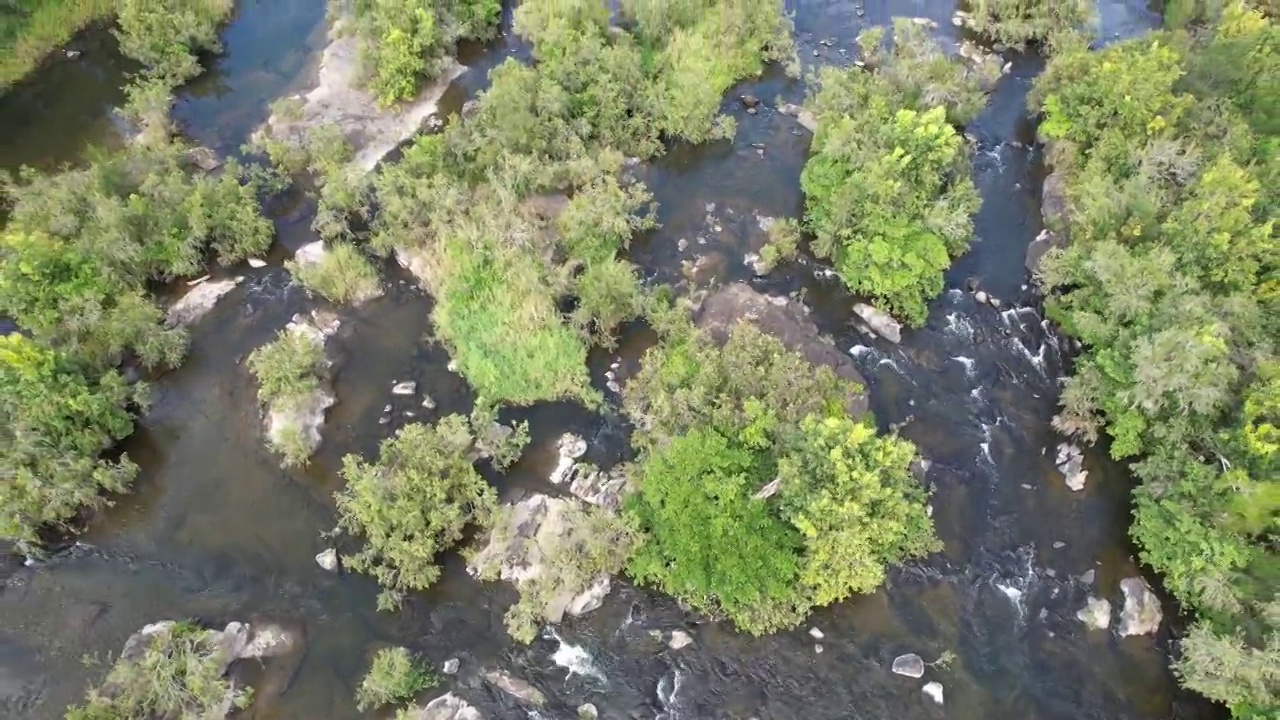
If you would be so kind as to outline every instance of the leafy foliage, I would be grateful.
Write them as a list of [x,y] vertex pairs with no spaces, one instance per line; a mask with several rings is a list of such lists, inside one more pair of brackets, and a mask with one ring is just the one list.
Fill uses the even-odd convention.
[[976,0],[970,4],[971,11],[968,26],[983,35],[1001,44],[1020,46],[1032,43],[1055,50],[1078,41],[1084,29],[1092,20],[1092,5],[1086,0]]
[[337,303],[355,303],[375,296],[381,291],[377,271],[361,251],[348,242],[338,242],[329,247],[318,263],[300,263],[294,260],[286,261],[285,266],[298,282],[311,291]]
[[1143,560],[1162,573],[1168,590],[1201,618],[1183,643],[1177,668],[1187,686],[1229,705],[1238,718],[1272,717],[1279,706],[1275,693],[1280,657],[1275,650],[1280,621],[1274,609],[1275,564],[1268,538],[1274,536],[1280,501],[1274,430],[1277,410],[1275,347],[1280,249],[1274,231],[1275,126],[1256,92],[1276,83],[1277,69],[1266,49],[1275,44],[1275,28],[1262,15],[1231,2],[1217,25],[1192,38],[1173,32],[1121,43],[1092,54],[1081,49],[1055,56],[1033,94],[1046,116],[1041,131],[1053,140],[1056,168],[1066,174],[1072,246],[1050,254],[1041,269],[1051,316],[1086,345],[1062,394],[1062,410],[1054,423],[1060,430],[1092,440],[1105,431],[1115,458],[1133,458],[1136,477],[1133,534]]
[[627,567],[636,580],[655,586],[706,612],[723,613],[747,633],[762,634],[797,625],[812,607],[872,589],[883,580],[886,565],[934,550],[938,545],[923,506],[924,495],[907,469],[915,450],[898,438],[876,438],[873,427],[849,417],[844,408],[848,396],[860,389],[838,379],[828,368],[816,368],[749,324],[739,324],[720,348],[690,330],[675,334],[647,354],[641,372],[627,383],[624,403],[639,427],[635,441],[642,449],[636,490],[623,509],[647,536]]
[[0,8],[0,46],[6,49],[0,57],[0,93],[34,69],[49,52],[71,39],[79,30],[96,21],[111,17],[117,4],[112,0],[12,0]]
[[72,708],[66,713],[66,720],[141,720],[160,717],[193,720],[210,717],[217,712],[247,707],[252,698],[250,689],[235,686],[223,676],[227,661],[224,650],[218,642],[219,634],[205,630],[191,623],[179,623],[149,639],[149,645],[135,658],[117,660],[100,688],[90,691],[85,705]]
[[0,439],[0,456],[6,469],[4,481],[0,483],[0,538],[18,543],[24,550],[34,553],[38,546],[37,529],[48,524],[59,525],[72,519],[81,508],[104,505],[103,491],[125,492],[137,469],[125,456],[116,461],[99,460],[100,453],[132,432],[133,422],[127,408],[131,400],[145,395],[145,388],[129,388],[115,370],[86,376],[66,357],[17,334],[0,337]]
[[437,684],[440,680],[417,661],[406,647],[395,647],[380,649],[375,655],[369,669],[356,690],[357,709],[362,712],[378,709],[397,702],[411,699],[418,693]]
[[379,598],[379,609],[396,609],[407,591],[427,589],[440,576],[435,557],[461,540],[463,530],[469,523],[487,524],[497,499],[493,490],[474,469],[469,458],[472,441],[465,417],[450,415],[434,426],[409,424],[381,444],[379,461],[371,464],[352,454],[344,459],[343,474],[348,486],[336,495],[340,531],[363,538],[365,545],[357,554],[343,558],[347,568],[374,576],[385,589]]
[[320,375],[328,368],[323,346],[308,332],[285,329],[279,332],[275,340],[254,350],[248,358],[247,365],[259,382],[259,399],[265,403],[273,403],[279,400],[289,400],[308,395],[318,388]]
[[881,53],[879,32],[867,32],[860,39],[878,70],[873,74],[856,69],[825,69],[820,77],[821,89],[812,102],[819,120],[812,155],[801,176],[807,200],[806,226],[816,236],[813,249],[818,256],[831,258],[837,273],[852,291],[869,296],[913,326],[924,322],[927,301],[941,291],[943,274],[952,258],[967,250],[972,232],[971,216],[980,203],[971,178],[967,146],[947,119],[950,112],[956,121],[972,117],[981,103],[984,80],[946,57],[919,27],[906,20],[895,25],[895,45],[892,54]]
[[220,49],[217,34],[218,27],[234,10],[234,0],[172,0],[163,4],[150,0],[120,0],[117,11],[118,37],[122,53],[141,62],[150,77],[160,78],[172,88],[201,73],[201,68],[193,51],[203,49],[216,51]]
[[341,17],[350,15],[359,41],[361,65],[370,89],[382,105],[389,105],[415,96],[421,81],[433,78],[450,62],[454,44],[461,39],[488,39],[495,32],[501,9],[500,0],[446,0],[442,2],[424,3],[413,0],[348,0],[331,2],[331,9]]

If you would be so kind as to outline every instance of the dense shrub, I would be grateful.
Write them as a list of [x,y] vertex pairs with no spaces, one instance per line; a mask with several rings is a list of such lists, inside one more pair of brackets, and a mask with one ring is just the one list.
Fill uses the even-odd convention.
[[358,302],[377,295],[380,291],[380,283],[377,271],[364,254],[349,242],[338,242],[329,247],[318,263],[300,263],[294,260],[286,261],[285,266],[298,282],[309,290],[337,303],[347,303]]
[[117,660],[99,689],[90,690],[86,705],[72,708],[66,713],[66,720],[140,720],[144,718],[179,718],[183,720],[208,717],[247,707],[253,697],[250,688],[236,686],[223,675],[226,665],[225,649],[219,641],[221,634],[208,631],[190,623],[180,623],[149,638],[149,644],[137,658]]
[[1033,42],[1052,51],[1078,41],[1092,20],[1092,4],[1086,0],[973,0],[968,5],[971,13],[968,24],[972,29],[996,42],[1019,47]]
[[870,425],[849,417],[844,408],[850,394],[860,391],[825,368],[816,368],[749,324],[736,327],[721,348],[691,330],[675,334],[645,356],[642,370],[625,387],[625,405],[638,426],[635,441],[643,450],[624,511],[645,535],[627,569],[637,580],[657,587],[706,612],[726,615],[740,629],[759,635],[799,624],[810,608],[873,589],[882,581],[887,566],[938,548],[922,492],[907,468],[915,453],[911,444],[893,437],[878,438]]
[[944,55],[917,25],[900,21],[895,27],[896,46],[890,55],[877,50],[881,41],[875,32],[861,38],[878,70],[871,74],[858,69],[825,69],[820,77],[820,90],[812,103],[819,121],[811,156],[801,176],[807,200],[806,225],[815,236],[814,253],[831,259],[837,273],[853,292],[869,296],[909,324],[920,325],[927,314],[926,303],[942,289],[943,274],[953,258],[968,249],[978,197],[970,177],[969,152],[963,138],[947,120],[949,111],[959,120],[976,114],[986,82]]
[[194,51],[219,49],[217,30],[234,9],[234,0],[170,0],[166,2],[151,0],[120,0],[117,12],[118,29],[116,33],[122,53],[141,62],[150,76],[162,79],[173,88],[200,73],[201,69]]
[[465,38],[486,39],[495,33],[501,7],[500,0],[446,0],[442,2],[424,3],[413,0],[348,0],[331,2],[331,7],[340,17],[351,16],[359,43],[361,64],[370,89],[381,104],[388,105],[414,97],[421,81],[431,79],[445,67],[457,41]]
[[125,492],[137,469],[125,456],[116,461],[101,460],[102,452],[132,432],[133,422],[126,406],[145,392],[143,388],[129,388],[115,370],[85,376],[66,356],[50,350],[16,333],[0,337],[0,457],[6,474],[0,485],[0,539],[16,542],[27,553],[38,550],[37,530],[46,525],[57,525],[72,519],[81,508],[104,504],[103,492]]
[[115,10],[116,0],[11,0],[0,7],[0,46],[6,50],[0,57],[0,93],[35,68],[47,54],[69,40],[80,30],[93,22],[111,17]]
[[371,464],[352,454],[344,459],[342,474],[348,486],[336,495],[339,517],[338,530],[363,539],[364,547],[356,554],[343,558],[348,568],[374,576],[384,589],[378,599],[379,609],[396,609],[407,591],[425,589],[434,583],[441,573],[435,557],[459,541],[468,523],[487,524],[497,499],[494,491],[471,465],[472,439],[465,418],[455,415],[443,418],[437,425],[409,424],[381,444],[379,461]]
[[378,709],[394,703],[411,699],[418,693],[437,684],[439,680],[416,660],[406,647],[395,647],[380,649],[375,655],[370,667],[356,691],[357,709],[362,712]]
[[1168,33],[1120,43],[1091,54],[1082,49],[1055,56],[1033,93],[1045,115],[1041,131],[1055,142],[1053,158],[1068,182],[1070,248],[1049,254],[1041,269],[1050,315],[1086,346],[1063,393],[1057,428],[1090,440],[1106,432],[1113,457],[1132,459],[1136,478],[1133,533],[1142,560],[1163,574],[1166,587],[1200,618],[1183,643],[1176,668],[1187,686],[1227,704],[1238,718],[1272,717],[1280,706],[1274,693],[1280,673],[1280,628],[1274,606],[1275,562],[1269,542],[1280,507],[1275,435],[1278,412],[1275,348],[1280,248],[1274,232],[1276,128],[1256,91],[1276,84],[1277,68],[1266,49],[1276,43],[1273,23],[1233,2],[1216,25],[1194,37]]
[[275,340],[254,350],[248,358],[247,365],[259,383],[259,399],[265,403],[294,400],[308,395],[319,387],[319,377],[325,371],[327,364],[323,345],[307,332],[286,329],[279,332]]

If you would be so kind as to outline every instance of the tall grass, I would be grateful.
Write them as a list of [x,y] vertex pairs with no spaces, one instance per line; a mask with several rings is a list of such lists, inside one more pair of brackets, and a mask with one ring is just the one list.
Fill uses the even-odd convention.
[[16,0],[15,4],[0,9],[0,93],[5,90],[37,66],[48,53],[67,42],[79,30],[96,21],[112,17],[116,7],[114,0]]

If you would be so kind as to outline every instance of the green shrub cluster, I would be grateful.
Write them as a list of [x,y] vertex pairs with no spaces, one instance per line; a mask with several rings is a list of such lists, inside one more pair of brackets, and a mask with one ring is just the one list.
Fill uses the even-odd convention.
[[1054,51],[1079,42],[1093,17],[1092,3],[1087,0],[973,0],[969,5],[971,15],[969,24],[972,29],[998,43],[1018,47],[1033,44]]
[[375,655],[370,667],[356,691],[357,709],[362,712],[378,709],[394,703],[411,699],[418,693],[437,684],[440,680],[414,658],[408,649],[403,647],[380,649]]
[[236,686],[224,676],[226,665],[225,649],[219,643],[220,634],[205,630],[191,623],[181,623],[148,639],[150,644],[135,658],[117,660],[101,687],[90,691],[86,704],[68,710],[65,720],[143,720],[153,718],[170,718],[188,720],[223,716],[229,710],[239,710],[248,706],[252,698],[251,689]]
[[827,368],[816,369],[749,324],[735,327],[723,348],[690,331],[674,335],[646,355],[643,370],[626,385],[625,405],[638,426],[637,442],[643,448],[633,491],[623,509],[645,536],[633,555],[627,569],[638,581],[655,586],[700,610],[726,616],[744,631],[759,635],[799,624],[812,606],[829,604],[878,587],[888,566],[939,548],[926,512],[924,492],[907,467],[915,455],[913,445],[895,437],[878,437],[869,423],[848,416],[844,403],[861,389],[839,379]]
[[397,609],[408,591],[426,589],[438,579],[440,572],[435,556],[455,545],[462,537],[463,529],[470,524],[486,525],[496,505],[496,493],[471,465],[472,436],[465,417],[451,414],[436,425],[409,424],[381,444],[379,461],[371,464],[352,454],[344,459],[342,474],[348,485],[336,495],[339,531],[362,538],[365,546],[355,554],[344,558],[344,564],[352,570],[373,575],[384,588],[377,601],[380,609]]
[[[373,246],[383,252],[402,251],[437,299],[432,320],[470,383],[490,402],[522,404],[565,397],[598,403],[584,368],[588,343],[608,343],[616,326],[638,315],[644,303],[636,271],[620,256],[631,235],[654,224],[641,213],[651,198],[643,186],[618,181],[624,156],[647,157],[661,150],[660,137],[704,140],[727,126],[714,116],[729,81],[760,71],[762,61],[790,51],[789,25],[777,0],[744,0],[704,3],[703,12],[653,15],[665,24],[651,25],[639,3],[631,4],[633,32],[609,28],[607,8],[591,0],[522,2],[516,14],[516,29],[533,44],[536,63],[532,68],[510,59],[491,72],[491,85],[465,119],[452,122],[442,135],[420,138],[397,163],[383,167],[374,182],[380,212],[374,222]],[[669,103],[677,87],[685,96]]]
[[319,378],[328,366],[323,347],[310,333],[286,329],[279,332],[275,340],[253,351],[246,362],[259,384],[259,399],[265,403],[294,400],[309,395],[319,388]]
[[1051,157],[1068,182],[1070,247],[1050,255],[1041,267],[1050,316],[1086,346],[1063,393],[1058,429],[1091,440],[1106,432],[1113,457],[1131,460],[1140,484],[1135,490],[1133,535],[1143,560],[1163,575],[1166,587],[1199,617],[1175,666],[1187,686],[1230,706],[1237,718],[1275,717],[1280,669],[1280,622],[1274,592],[1278,575],[1272,542],[1278,527],[1277,423],[1280,419],[1280,369],[1275,358],[1280,271],[1280,248],[1274,227],[1279,185],[1274,99],[1280,71],[1280,30],[1261,14],[1232,3],[1216,25],[1192,37],[1172,32],[1120,43],[1093,54],[1082,49],[1056,56],[1037,83],[1033,98],[1045,114],[1041,131],[1053,145]]
[[0,6],[0,46],[6,50],[0,57],[0,94],[37,66],[46,55],[72,38],[76,32],[97,21],[110,18],[115,10],[116,0],[11,0]]
[[969,149],[951,122],[971,118],[980,106],[987,77],[945,57],[919,26],[906,20],[895,24],[895,46],[891,55],[879,50],[881,33],[869,31],[859,38],[876,70],[824,68],[813,104],[819,123],[801,181],[807,198],[806,227],[816,236],[812,247],[817,256],[830,258],[838,275],[853,292],[868,296],[912,326],[924,323],[928,301],[942,290],[943,274],[953,258],[968,249],[979,198],[970,176]]
[[333,302],[343,304],[362,301],[380,293],[380,283],[377,271],[368,258],[350,242],[337,242],[330,246],[319,261],[314,263],[301,263],[295,260],[286,261],[285,266],[297,282],[313,293],[320,295]]
[[359,44],[361,66],[369,87],[381,105],[389,105],[414,97],[421,81],[433,79],[450,62],[455,43],[462,39],[489,39],[496,31],[501,9],[501,0],[445,0],[426,4],[420,0],[331,0],[330,8],[341,20],[349,16]]

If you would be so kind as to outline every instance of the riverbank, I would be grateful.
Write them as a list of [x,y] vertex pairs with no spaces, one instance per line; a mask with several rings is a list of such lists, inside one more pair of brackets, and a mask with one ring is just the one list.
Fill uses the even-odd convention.
[[114,16],[117,3],[113,0],[18,0],[0,12],[0,46],[5,49],[0,61],[0,94],[28,74],[75,36],[77,32],[96,22],[105,21]]

